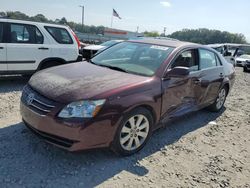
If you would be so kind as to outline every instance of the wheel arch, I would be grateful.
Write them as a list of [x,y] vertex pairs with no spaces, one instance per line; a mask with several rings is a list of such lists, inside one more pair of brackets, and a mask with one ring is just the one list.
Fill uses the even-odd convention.
[[126,113],[128,113],[134,110],[139,108],[143,108],[149,111],[151,114],[153,118],[153,123],[156,124],[157,122],[157,117],[156,112],[153,106],[147,103],[140,103],[142,104],[138,104],[131,107],[126,110]]
[[58,57],[55,57],[51,58],[47,58],[43,60],[40,62],[38,67],[37,70],[41,70],[42,67],[46,64],[50,62],[57,62],[63,64],[65,64],[67,62],[63,59]]

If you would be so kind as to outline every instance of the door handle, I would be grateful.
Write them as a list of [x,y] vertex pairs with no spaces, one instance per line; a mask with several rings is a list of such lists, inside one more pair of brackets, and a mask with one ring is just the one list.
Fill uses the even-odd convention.
[[0,47],[0,49],[4,49],[4,47]]
[[44,47],[40,47],[37,49],[42,50],[49,50],[49,48]]
[[219,77],[220,76],[222,78],[224,76],[223,73],[220,73]]

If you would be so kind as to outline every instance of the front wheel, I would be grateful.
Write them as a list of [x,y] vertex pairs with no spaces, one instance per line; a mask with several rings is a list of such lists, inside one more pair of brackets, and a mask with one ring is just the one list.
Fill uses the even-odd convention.
[[151,114],[147,109],[141,108],[139,108],[134,110],[126,116],[118,128],[114,139],[112,148],[117,154],[125,156],[131,155],[137,152],[143,148],[150,136],[152,131],[153,119]]
[[209,110],[215,112],[217,112],[221,110],[225,102],[227,95],[228,91],[226,87],[224,86],[225,87],[221,88],[215,101],[212,105],[208,107]]

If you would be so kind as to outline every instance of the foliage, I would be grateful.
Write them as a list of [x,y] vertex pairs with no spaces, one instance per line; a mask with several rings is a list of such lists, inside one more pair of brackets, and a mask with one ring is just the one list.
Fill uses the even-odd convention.
[[144,34],[145,37],[159,37],[160,35],[157,31],[153,31],[151,32],[145,31]]
[[184,29],[180,31],[175,32],[168,36],[169,37],[184,41],[199,43],[204,44],[224,43],[246,43],[246,39],[244,35],[240,33],[231,33],[224,31],[223,32],[218,30],[211,30],[203,28],[199,29]]
[[82,26],[82,24],[73,22],[68,22],[66,18],[64,17],[60,19],[52,20],[47,19],[43,14],[38,14],[34,16],[29,16],[21,12],[17,11],[13,12],[9,11],[7,12],[0,12],[0,16],[5,16],[12,19],[25,20],[38,22],[53,23],[69,25],[72,29],[77,31],[79,32],[86,33],[99,34],[103,34],[104,32],[104,26],[90,26],[86,25]]

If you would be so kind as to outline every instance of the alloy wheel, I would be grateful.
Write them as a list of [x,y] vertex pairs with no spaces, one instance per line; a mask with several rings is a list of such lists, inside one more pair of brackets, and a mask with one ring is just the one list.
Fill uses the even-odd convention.
[[222,107],[225,101],[226,97],[226,90],[223,88],[222,88],[219,93],[218,97],[216,101],[216,105],[217,109],[223,108]]
[[128,120],[123,126],[121,130],[120,137],[120,144],[123,149],[128,151],[132,151],[137,149],[144,143],[148,136],[149,132],[150,124],[149,126],[149,121],[146,116],[142,115],[135,115],[128,119]]

